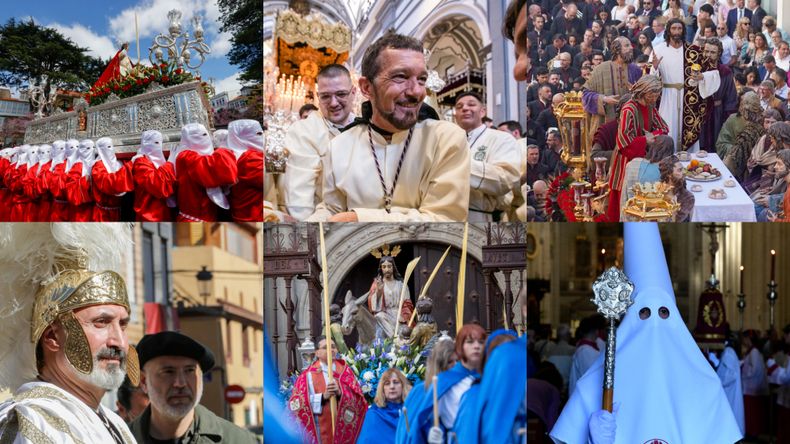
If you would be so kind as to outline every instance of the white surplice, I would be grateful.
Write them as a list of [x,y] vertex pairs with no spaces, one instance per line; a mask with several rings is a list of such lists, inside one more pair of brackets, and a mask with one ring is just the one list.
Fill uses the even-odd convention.
[[469,214],[469,222],[483,222],[492,221],[492,212],[498,210],[503,212],[508,210],[513,198],[513,194],[519,184],[519,164],[521,157],[518,146],[518,141],[509,133],[490,128],[481,123],[479,127],[469,132],[467,138],[470,145],[471,157],[471,172]]
[[[661,42],[653,48],[656,56],[662,59],[657,70],[653,67],[652,74],[657,74],[661,79],[663,87],[659,109],[659,113],[666,122],[669,129],[669,135],[675,143],[675,152],[683,150],[681,133],[683,128],[683,99],[686,89],[668,85],[684,85],[685,80],[684,69],[684,45],[676,49],[665,42]],[[718,89],[720,85],[720,78],[718,70],[714,69],[703,73],[704,79],[699,82],[698,87],[701,98],[705,99],[713,95]],[[699,141],[697,140],[687,151],[694,152],[699,151]]]
[[[31,382],[22,385],[15,393],[13,398],[0,404],[0,440],[17,444],[30,444],[55,443],[59,444],[98,443],[110,444],[116,442],[96,411],[71,394],[52,384],[44,382]],[[100,404],[101,412],[118,433],[123,442],[131,444],[136,442],[125,422],[116,414]]]
[[372,153],[367,125],[361,124],[347,130],[329,142],[324,161],[323,201],[307,221],[323,221],[334,214],[347,211],[355,211],[359,222],[393,222],[426,221],[447,222],[467,220],[470,186],[470,152],[465,132],[459,127],[449,122],[429,119],[419,122],[415,125],[409,148],[404,158],[392,200],[390,213],[384,209],[384,193],[374,157],[374,151],[387,189],[391,190],[409,130],[403,130],[393,134],[389,143],[377,131],[372,131],[373,149]]
[[[340,130],[344,125],[335,125],[323,118],[319,110],[310,113],[306,119],[300,120],[292,124],[285,135],[284,146],[290,152],[282,184],[285,204],[290,215],[299,220],[304,220],[315,211],[315,207],[322,199],[322,193],[321,189],[323,177],[321,160],[332,139],[340,134]],[[353,122],[354,116],[351,112],[346,124]]]

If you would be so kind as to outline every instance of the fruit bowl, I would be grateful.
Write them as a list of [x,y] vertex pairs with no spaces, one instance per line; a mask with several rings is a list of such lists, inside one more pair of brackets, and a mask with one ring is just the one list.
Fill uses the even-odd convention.
[[705,182],[715,181],[721,178],[721,172],[708,163],[694,158],[684,170],[684,174],[687,180]]

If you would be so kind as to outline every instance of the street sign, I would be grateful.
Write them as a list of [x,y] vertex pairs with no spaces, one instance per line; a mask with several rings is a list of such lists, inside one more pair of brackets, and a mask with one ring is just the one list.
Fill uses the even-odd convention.
[[225,400],[229,403],[232,404],[240,403],[245,397],[246,393],[243,387],[238,385],[230,385],[225,388],[224,393]]

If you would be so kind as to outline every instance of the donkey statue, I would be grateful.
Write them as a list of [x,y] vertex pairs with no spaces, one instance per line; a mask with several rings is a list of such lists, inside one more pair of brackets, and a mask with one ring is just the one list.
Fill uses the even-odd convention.
[[350,290],[346,292],[345,300],[345,304],[342,308],[342,331],[344,335],[350,334],[353,329],[357,327],[358,333],[359,343],[364,344],[371,344],[375,338],[377,321],[375,317],[367,308],[366,303],[368,296],[367,292],[359,298],[355,298]]

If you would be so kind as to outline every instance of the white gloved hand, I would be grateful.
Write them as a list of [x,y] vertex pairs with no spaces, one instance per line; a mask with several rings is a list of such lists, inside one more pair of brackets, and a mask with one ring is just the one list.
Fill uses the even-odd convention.
[[171,149],[168,157],[167,162],[171,163],[175,165],[176,158],[178,154],[180,147],[178,144]]
[[440,427],[431,427],[429,431],[427,442],[430,444],[443,444],[443,433]]
[[709,352],[708,354],[708,358],[713,365],[717,368],[719,366],[720,362],[719,358],[718,358],[714,352]]
[[594,444],[612,444],[615,442],[616,430],[616,418],[615,416],[619,408],[619,403],[615,403],[613,407],[613,413],[603,409],[595,412],[591,415],[588,426],[589,426],[590,441]]

